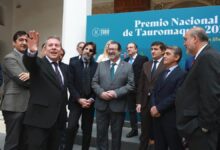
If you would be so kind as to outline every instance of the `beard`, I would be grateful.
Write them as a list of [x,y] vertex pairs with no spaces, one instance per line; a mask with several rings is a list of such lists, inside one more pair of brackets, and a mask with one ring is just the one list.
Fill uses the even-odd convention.
[[120,57],[120,52],[118,51],[112,54],[109,54],[109,59],[112,60],[113,60]]
[[82,59],[86,62],[90,62],[91,57],[87,55],[82,55]]

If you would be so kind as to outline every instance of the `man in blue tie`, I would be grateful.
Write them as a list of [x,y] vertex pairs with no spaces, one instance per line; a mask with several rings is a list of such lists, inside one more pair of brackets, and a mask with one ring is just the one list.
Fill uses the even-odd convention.
[[142,67],[145,62],[149,60],[148,59],[146,56],[142,56],[138,54],[138,47],[135,42],[131,42],[127,44],[127,52],[129,56],[130,57],[125,58],[125,62],[126,61],[131,64],[134,72],[134,74],[135,90],[129,94],[127,95],[128,109],[130,121],[131,129],[131,131],[125,136],[129,138],[131,137],[139,135],[138,134],[137,116],[136,107],[136,91],[138,86],[138,82],[140,77]]
[[150,111],[151,115],[153,118],[153,126],[155,142],[155,150],[168,150],[168,146],[170,150],[183,150],[183,146],[181,142],[181,137],[178,135],[176,125],[176,113],[175,104],[176,92],[177,90],[180,86],[184,79],[185,75],[185,73],[179,68],[178,64],[181,59],[182,55],[182,53],[181,49],[175,46],[171,47],[167,47],[164,56],[164,64],[166,68],[159,76],[154,88],[153,91],[150,101]]

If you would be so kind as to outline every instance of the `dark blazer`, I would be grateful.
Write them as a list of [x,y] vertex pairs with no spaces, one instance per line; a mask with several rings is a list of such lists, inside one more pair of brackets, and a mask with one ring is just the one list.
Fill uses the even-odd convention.
[[150,100],[151,106],[156,106],[162,117],[166,118],[164,121],[164,123],[168,124],[168,123],[173,126],[176,127],[175,114],[176,114],[175,109],[175,102],[177,89],[179,88],[183,81],[185,77],[185,75],[184,71],[181,70],[179,66],[178,66],[170,73],[168,77],[164,80],[164,75],[166,72],[164,71],[161,73],[157,80]]
[[[99,110],[100,111],[105,111],[108,107],[114,112],[125,112],[126,104],[126,95],[130,92],[134,90],[134,83],[133,70],[131,65],[126,62],[121,60],[115,73],[115,77],[112,81],[111,79],[110,72],[110,60],[102,62],[99,63],[95,74],[92,81],[92,87],[97,96],[96,99],[95,104],[95,108]],[[110,101],[107,101],[103,100],[99,97],[101,93],[109,90],[113,90],[117,93],[117,98]]]
[[81,59],[81,56],[77,55],[79,56],[77,56],[70,58],[70,60],[69,64],[73,64],[77,62]]
[[157,81],[158,76],[165,68],[164,64],[163,63],[163,59],[160,63],[153,77],[151,77],[151,70],[153,62],[152,60],[148,62],[145,62],[142,68],[141,75],[140,74],[139,84],[137,92],[137,104],[141,104],[142,109],[146,108],[146,107],[149,102],[149,97],[152,92],[156,79]]
[[[66,117],[64,113],[65,113],[65,109],[67,98],[67,74],[66,69],[67,69],[65,65],[61,63],[60,66],[64,79],[64,85],[62,86],[60,85],[58,80],[52,67],[52,66],[45,56],[43,59],[36,57],[30,57],[25,54],[23,58],[23,61],[27,69],[29,70],[31,78],[30,77],[31,82],[30,91],[31,94],[29,103],[27,111],[24,120],[24,124],[36,127],[43,128],[50,128],[56,123],[60,123],[56,121],[62,120]],[[62,123],[64,122],[59,122]]]
[[0,87],[2,85],[3,81],[2,71],[1,64],[0,66]]
[[178,91],[176,100],[177,120],[177,127],[179,131],[182,136],[189,137],[193,132],[197,127],[204,128],[211,130],[216,130],[216,128],[220,128],[220,101],[219,103],[220,97],[220,54],[216,51],[212,49],[208,44],[202,51],[196,59],[185,80],[183,84]]
[[[134,74],[134,77],[135,87],[138,87],[138,83],[141,72],[142,67],[145,62],[148,61],[148,57],[139,55],[137,55],[132,65]],[[128,62],[130,58],[131,57],[128,57],[124,59],[126,60],[124,61]]]
[[[78,61],[76,60],[72,61],[70,60],[69,68],[70,70],[69,87],[70,94],[69,105],[70,107],[73,104],[81,105],[78,103],[78,99],[81,98],[93,98],[95,101],[95,94],[91,87],[91,92],[88,97],[85,97],[82,88],[83,88],[82,86],[83,82],[82,81],[84,64],[82,60],[83,59],[78,59]],[[96,69],[98,65],[94,60],[95,59],[92,59],[89,65],[90,71],[90,76],[91,82],[96,70]]]
[[[165,149],[169,146],[172,149],[178,150],[182,150],[183,149],[181,139],[177,132],[178,132],[176,126],[176,110],[175,106],[176,92],[181,85],[184,79],[185,75],[184,71],[181,70],[179,66],[178,66],[170,73],[166,79],[165,80],[166,71],[162,72],[158,78],[158,79],[155,84],[152,95],[150,101],[151,107],[155,105],[160,114],[160,117],[157,117],[153,118],[154,134],[155,141],[157,141],[155,145],[158,149]],[[158,144],[159,142],[162,143],[167,143],[165,144]],[[168,146],[164,145],[168,144]]]

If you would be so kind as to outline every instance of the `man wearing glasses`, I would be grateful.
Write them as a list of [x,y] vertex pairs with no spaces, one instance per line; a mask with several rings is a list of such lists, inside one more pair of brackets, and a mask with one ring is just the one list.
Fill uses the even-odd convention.
[[97,96],[95,103],[96,112],[97,130],[97,149],[102,150],[108,150],[108,129],[111,125],[112,140],[111,149],[116,150],[120,150],[122,129],[124,121],[125,115],[126,104],[127,100],[126,97],[128,93],[134,90],[134,78],[132,66],[128,63],[120,59],[121,47],[119,43],[114,41],[109,44],[108,48],[108,52],[109,60],[99,63],[95,74],[92,81],[92,87]]

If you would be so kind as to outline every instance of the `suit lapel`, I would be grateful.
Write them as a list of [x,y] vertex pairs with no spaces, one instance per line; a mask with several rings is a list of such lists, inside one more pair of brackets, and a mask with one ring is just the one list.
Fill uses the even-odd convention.
[[140,57],[141,56],[137,55],[132,65],[133,67],[138,64]]
[[148,80],[151,81],[151,70],[153,62],[154,61],[150,61],[147,65],[146,68],[146,72]]
[[166,84],[170,82],[170,80],[172,80],[174,75],[178,72],[180,68],[179,67],[179,66],[175,68],[168,76],[164,81],[163,77],[164,79],[164,75],[162,75],[161,80],[161,84],[160,89],[164,87]]
[[152,80],[155,80],[164,68],[163,62],[163,58],[160,62],[160,65],[159,63],[158,67],[155,72],[153,78],[152,76]]
[[68,69],[67,71],[68,67],[67,69],[68,66],[65,64],[61,62],[60,64],[60,68],[63,75],[64,83],[65,88],[67,85],[67,77]]
[[119,64],[115,73],[115,76],[113,81],[118,77],[120,73],[123,68],[124,63],[121,59],[119,63]]
[[59,84],[58,79],[57,81],[56,75],[53,69],[51,64],[50,63],[46,58],[45,56],[43,59],[44,66],[43,64],[42,67],[42,71],[46,73],[44,74],[55,84],[59,87],[61,87]]
[[107,72],[106,74],[108,75],[107,78],[107,80],[108,78],[110,82],[111,80],[111,75],[110,71],[111,65],[110,64],[110,60],[104,62],[104,67],[106,68]]
[[22,70],[28,71],[27,70],[24,65],[22,60],[23,60],[21,56],[15,51],[13,51],[13,53],[15,57],[16,58],[19,65],[21,66]]

